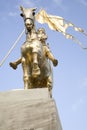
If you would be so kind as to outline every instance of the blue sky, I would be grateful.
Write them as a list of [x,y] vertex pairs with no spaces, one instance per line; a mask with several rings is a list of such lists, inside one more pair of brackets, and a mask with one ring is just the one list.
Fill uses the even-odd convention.
[[[82,50],[79,45],[70,40],[68,40],[60,33],[50,30],[47,25],[45,25],[37,24],[37,28],[40,27],[44,27],[46,30],[48,37],[48,41],[47,41],[50,45],[50,47],[54,55],[59,61],[59,66],[53,68],[54,81],[53,92],[53,96],[56,102],[63,130],[87,130],[87,50]],[[60,16],[70,21],[76,25],[86,30],[87,32],[87,1],[85,0],[2,0],[0,3],[0,62],[23,29],[24,28],[24,24],[22,18],[20,17],[20,13],[19,6],[22,5],[25,7],[37,7],[37,11],[38,13],[39,9],[43,8],[50,14]],[[25,40],[25,34],[20,41],[0,69],[0,91],[7,91],[13,89],[18,89],[23,88],[23,74],[21,65],[19,65],[17,70],[12,70],[9,66],[9,62],[14,61],[19,57],[20,57],[20,48],[22,44]],[[86,46],[87,46],[87,37],[83,36],[81,33],[75,32],[71,27],[68,31],[71,33],[76,37]]]

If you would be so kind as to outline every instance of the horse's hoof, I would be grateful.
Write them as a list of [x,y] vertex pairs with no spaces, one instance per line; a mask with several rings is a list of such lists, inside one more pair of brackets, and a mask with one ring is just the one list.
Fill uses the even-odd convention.
[[59,65],[58,64],[58,60],[56,59],[54,59],[53,64],[55,66]]
[[14,63],[12,62],[9,63],[10,67],[12,67],[14,69],[18,68],[17,67],[17,66],[15,62]]

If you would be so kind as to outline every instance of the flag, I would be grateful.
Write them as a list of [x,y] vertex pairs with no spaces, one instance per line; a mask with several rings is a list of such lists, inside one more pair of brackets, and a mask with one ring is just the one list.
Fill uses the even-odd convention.
[[85,31],[81,28],[77,27],[72,23],[64,19],[63,17],[51,15],[47,14],[45,10],[43,9],[41,9],[36,15],[35,17],[36,21],[42,24],[47,23],[45,24],[49,24],[48,25],[51,30],[54,30],[62,33],[67,39],[71,39],[75,42],[79,44],[81,47],[81,48],[86,49],[87,49],[87,48],[82,46],[84,45],[77,39],[72,35],[67,33],[68,26],[69,27],[73,27],[74,30],[82,33],[87,36],[87,32],[86,34]]

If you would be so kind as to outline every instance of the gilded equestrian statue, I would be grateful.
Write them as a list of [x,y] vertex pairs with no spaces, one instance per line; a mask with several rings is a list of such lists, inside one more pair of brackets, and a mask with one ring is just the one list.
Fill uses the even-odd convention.
[[22,13],[20,15],[23,17],[26,30],[26,41],[22,44],[21,49],[21,58],[14,62],[10,62],[10,66],[14,69],[16,69],[18,64],[22,63],[23,72],[24,88],[25,89],[36,88],[40,88],[47,87],[50,93],[50,96],[52,96],[53,79],[52,78],[52,69],[50,61],[47,59],[50,59],[53,63],[54,67],[55,66],[59,63],[58,62],[54,57],[51,52],[49,48],[47,47],[45,42],[47,38],[47,36],[44,29],[38,29],[38,31],[36,31],[35,24],[35,12],[36,8],[25,8],[21,6],[20,8]]

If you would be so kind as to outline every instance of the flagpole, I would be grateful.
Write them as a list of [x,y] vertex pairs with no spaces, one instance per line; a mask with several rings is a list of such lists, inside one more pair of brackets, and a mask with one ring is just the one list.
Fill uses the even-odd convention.
[[23,30],[20,35],[19,35],[17,39],[12,46],[4,57],[1,61],[0,63],[0,67],[1,67],[8,57],[17,44],[21,38],[25,31],[25,29],[23,29]]

